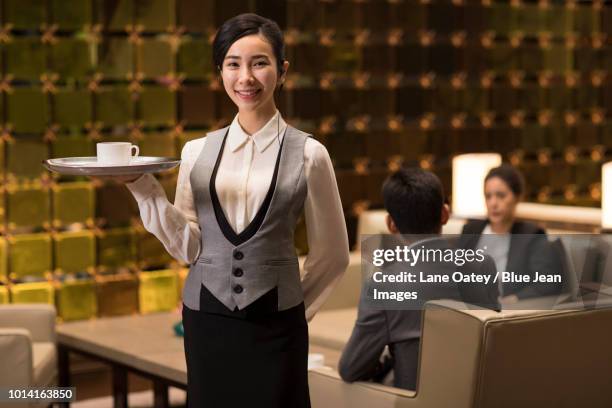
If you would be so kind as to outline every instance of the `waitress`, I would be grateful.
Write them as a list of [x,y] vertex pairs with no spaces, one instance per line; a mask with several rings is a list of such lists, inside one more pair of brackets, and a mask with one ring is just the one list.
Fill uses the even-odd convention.
[[[213,43],[213,59],[225,91],[239,109],[230,126],[209,133],[206,137],[190,141],[183,148],[174,206],[169,203],[162,187],[153,176],[146,174],[138,177],[122,176],[116,179],[125,182],[137,201],[145,228],[155,234],[172,256],[191,264],[183,292],[184,341],[188,376],[188,407],[310,407],[307,377],[308,335],[307,323],[324,302],[348,265],[348,240],[341,203],[331,160],[325,147],[309,135],[286,124],[276,107],[274,93],[282,87],[289,65],[284,56],[283,34],[275,22],[254,14],[242,14],[228,20],[219,28]],[[305,214],[309,249],[302,279],[294,246],[294,230],[302,210]]]

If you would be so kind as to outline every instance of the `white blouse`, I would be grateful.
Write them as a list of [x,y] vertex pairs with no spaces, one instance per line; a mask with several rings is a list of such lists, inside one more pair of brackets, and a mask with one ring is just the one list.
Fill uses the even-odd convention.
[[[304,205],[309,251],[303,267],[302,284],[307,320],[311,319],[330,294],[348,265],[349,259],[348,239],[342,206],[330,157],[325,147],[313,138],[307,138],[304,149],[304,162],[307,185],[307,194]],[[253,219],[264,200],[271,182],[278,152],[287,125],[278,111],[264,127],[252,135],[248,135],[239,124],[237,114],[231,124],[215,182],[217,194],[226,217],[236,233],[241,233]],[[200,252],[201,234],[190,182],[190,173],[206,141],[205,137],[187,142],[182,151],[174,205],[169,202],[161,185],[152,175],[146,174],[126,185],[136,199],[145,229],[157,237],[172,256],[187,263],[194,263]]]

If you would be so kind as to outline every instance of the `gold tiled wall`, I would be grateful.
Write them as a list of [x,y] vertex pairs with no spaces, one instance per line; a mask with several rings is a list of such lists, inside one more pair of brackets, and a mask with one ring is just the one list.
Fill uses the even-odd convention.
[[[391,170],[405,163],[435,170],[450,193],[450,162],[454,153],[495,150],[524,171],[528,181],[528,200],[551,203],[598,205],[600,198],[600,164],[610,156],[612,122],[609,109],[612,101],[612,4],[602,1],[426,0],[1,0],[0,63],[2,68],[0,105],[2,190],[0,196],[0,224],[5,242],[0,248],[0,274],[8,281],[49,280],[57,289],[54,296],[62,305],[77,305],[69,300],[74,290],[60,289],[76,275],[93,282],[98,297],[112,289],[126,298],[123,313],[134,308],[140,298],[133,291],[139,281],[155,288],[154,279],[138,279],[140,271],[176,267],[155,238],[142,229],[134,200],[122,185],[95,185],[86,179],[59,177],[44,170],[40,162],[49,157],[94,155],[96,141],[129,140],[140,145],[142,155],[178,156],[185,142],[229,122],[236,110],[212,75],[211,41],[215,28],[229,17],[250,10],[275,19],[285,31],[290,74],[279,101],[280,109],[292,124],[312,133],[327,146],[333,159],[352,240],[357,213],[367,208],[381,206],[380,185]],[[159,176],[172,201],[176,180],[176,171]],[[108,301],[88,313],[112,314]]]

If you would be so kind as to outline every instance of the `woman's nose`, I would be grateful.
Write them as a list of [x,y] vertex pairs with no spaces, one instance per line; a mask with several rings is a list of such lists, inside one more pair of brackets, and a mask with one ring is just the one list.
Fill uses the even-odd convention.
[[240,69],[239,81],[244,82],[250,82],[253,80],[253,76],[250,67],[245,66]]

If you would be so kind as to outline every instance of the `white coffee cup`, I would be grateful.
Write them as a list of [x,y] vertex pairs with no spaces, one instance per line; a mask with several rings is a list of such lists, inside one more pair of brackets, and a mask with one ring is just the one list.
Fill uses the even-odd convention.
[[[139,147],[128,142],[102,142],[96,144],[97,150],[97,163],[104,165],[129,165],[133,157],[137,157],[139,154]],[[133,156],[132,154],[135,149],[135,153]]]

